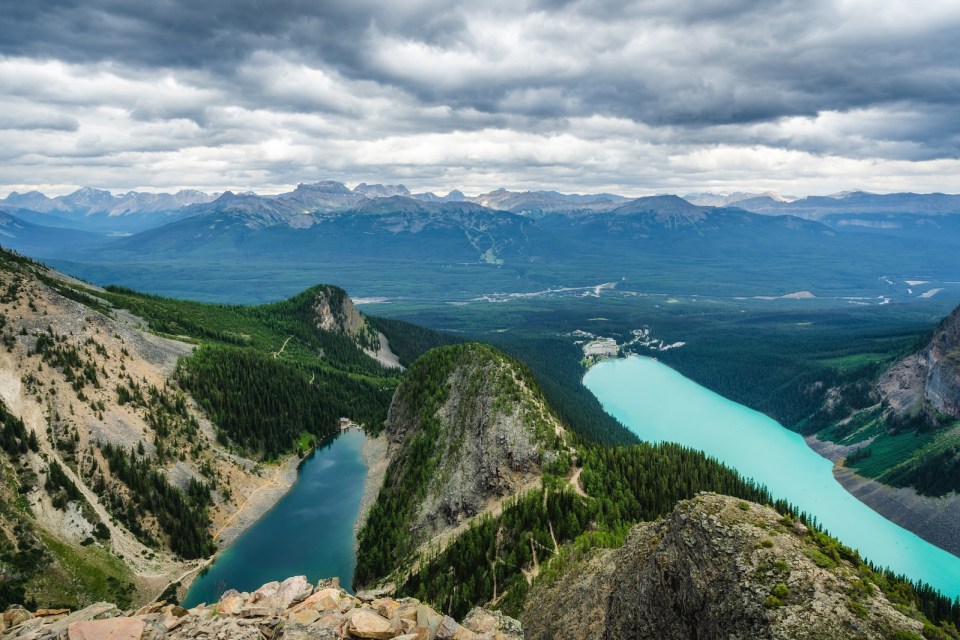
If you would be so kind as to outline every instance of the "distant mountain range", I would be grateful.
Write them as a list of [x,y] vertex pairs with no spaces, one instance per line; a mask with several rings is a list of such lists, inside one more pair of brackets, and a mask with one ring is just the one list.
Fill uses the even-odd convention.
[[[490,209],[536,218],[552,214],[572,215],[611,211],[631,201],[646,201],[609,193],[589,194],[566,194],[550,190],[520,192],[500,189],[471,197],[456,189],[443,196],[432,193],[412,193],[404,185],[360,184],[351,189],[341,182],[326,180],[311,184],[300,184],[293,191],[272,195],[260,195],[253,192],[210,194],[195,190],[183,190],[173,194],[136,192],[114,195],[108,191],[85,187],[70,194],[51,198],[38,191],[23,193],[13,192],[0,201],[0,209],[24,221],[45,226],[99,231],[134,232],[163,225],[179,219],[226,211],[242,211],[276,221],[286,220],[299,215],[352,210],[365,201],[387,198],[401,198],[427,203],[472,203]],[[795,197],[769,192],[689,193],[682,199],[694,205],[708,207],[734,207],[767,215],[789,215],[814,220],[826,219],[830,216],[871,215],[914,215],[927,216],[960,213],[960,195],[900,193],[894,194],[877,194],[855,191],[826,196]],[[838,218],[827,223],[847,224]]]
[[[129,193],[118,196],[88,187],[53,199],[38,192],[14,193],[0,201],[0,244],[45,260],[99,282],[118,282],[158,292],[172,277],[169,271],[159,282],[155,264],[184,269],[190,288],[176,288],[177,295],[190,295],[204,278],[218,282],[243,269],[260,290],[266,277],[301,289],[316,279],[336,279],[366,292],[406,294],[433,286],[435,295],[461,298],[485,293],[575,286],[621,279],[667,291],[696,291],[709,276],[712,290],[737,295],[780,295],[812,288],[842,296],[867,290],[882,295],[881,275],[896,273],[960,281],[955,255],[960,241],[960,197],[937,194],[871,194],[856,192],[795,200],[768,193],[665,195],[631,198],[607,193],[580,195],[546,191],[513,192],[501,189],[471,197],[455,190],[447,194],[411,193],[404,185],[360,184],[352,189],[337,181],[320,181],[281,194],[180,192],[176,194]],[[140,264],[146,280],[132,280]]]

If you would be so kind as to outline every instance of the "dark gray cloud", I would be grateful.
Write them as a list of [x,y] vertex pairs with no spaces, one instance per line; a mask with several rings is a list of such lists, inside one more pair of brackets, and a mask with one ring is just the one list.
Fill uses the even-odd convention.
[[[750,186],[768,180],[762,162],[807,180],[871,178],[870,167],[885,181],[937,174],[960,155],[960,126],[955,115],[960,99],[960,5],[933,1],[918,7],[902,1],[752,0],[495,0],[481,4],[435,0],[324,2],[313,0],[83,0],[37,0],[12,4],[0,14],[0,146],[6,166],[0,170],[0,185],[20,185],[46,165],[40,180],[48,184],[113,180],[126,186],[176,178],[177,169],[206,185],[243,187],[287,184],[316,175],[339,174],[381,180],[420,176],[425,187],[442,178],[483,186],[506,177],[529,184],[551,174],[563,184],[659,190],[673,184]],[[255,177],[263,184],[231,184]]]

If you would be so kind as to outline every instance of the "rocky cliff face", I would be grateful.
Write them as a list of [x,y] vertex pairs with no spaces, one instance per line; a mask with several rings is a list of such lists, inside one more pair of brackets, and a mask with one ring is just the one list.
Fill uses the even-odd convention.
[[922,410],[932,409],[954,418],[960,418],[960,307],[942,321],[929,345],[919,353],[910,356],[898,363],[882,376],[878,384],[878,390],[896,415],[903,416]]
[[361,592],[353,597],[340,588],[336,579],[322,581],[314,589],[302,575],[279,582],[268,583],[253,593],[225,592],[219,602],[187,610],[160,602],[132,611],[122,612],[113,604],[99,603],[75,612],[64,610],[45,610],[30,612],[22,608],[10,608],[0,622],[0,638],[24,640],[173,640],[199,638],[217,638],[227,640],[316,640],[346,638],[413,640],[522,640],[523,634],[518,622],[499,613],[476,608],[460,623],[411,598],[394,599],[381,592]]
[[445,377],[446,399],[432,415],[424,416],[420,411],[423,400],[418,394],[405,394],[403,389],[398,391],[388,417],[386,429],[390,442],[390,458],[416,465],[416,460],[405,460],[410,444],[424,429],[426,422],[437,421],[437,438],[434,448],[437,464],[429,479],[426,494],[417,506],[411,529],[417,545],[426,542],[440,533],[494,507],[501,500],[536,485],[540,479],[542,466],[555,458],[565,433],[559,421],[543,400],[532,388],[532,381],[520,369],[518,364],[484,344],[444,348],[456,355]]
[[325,285],[314,288],[314,297],[312,307],[315,325],[319,329],[343,334],[355,340],[361,348],[377,351],[380,349],[380,341],[378,333],[368,324],[362,314],[358,311],[346,292],[339,288]]
[[719,495],[705,494],[681,504],[664,520],[635,526],[619,550],[600,550],[567,568],[559,579],[535,585],[522,616],[526,637],[536,640],[592,637],[626,639],[754,638],[890,638],[898,631],[919,634],[923,625],[899,612],[874,585],[862,580],[853,565],[826,556],[801,525],[790,522],[770,508]]
[[411,573],[419,570],[419,561],[442,551],[455,536],[484,514],[499,515],[508,499],[540,486],[543,468],[564,455],[567,450],[565,431],[541,394],[531,375],[518,363],[492,347],[479,344],[462,344],[432,349],[411,365],[394,395],[385,428],[387,466],[384,476],[370,475],[367,481],[382,477],[382,482],[358,535],[358,555],[354,586],[363,587],[389,578],[402,584]]

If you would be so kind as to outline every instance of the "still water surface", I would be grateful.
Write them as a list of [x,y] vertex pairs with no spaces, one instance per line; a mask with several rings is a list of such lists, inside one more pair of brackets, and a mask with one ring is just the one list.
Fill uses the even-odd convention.
[[304,574],[312,584],[320,578],[338,576],[343,587],[350,588],[356,563],[353,528],[358,512],[367,470],[362,457],[363,432],[349,431],[317,449],[301,466],[295,485],[272,509],[248,529],[228,548],[220,553],[208,571],[196,579],[186,595],[183,606],[191,607],[202,602],[216,602],[223,590],[253,591],[264,583]]
[[847,492],[833,477],[831,462],[812,451],[801,437],[768,417],[710,391],[656,360],[636,356],[625,359],[606,361],[595,366],[585,375],[584,384],[599,399],[605,410],[644,440],[653,442],[668,441],[699,449],[769,488],[774,497],[785,499],[801,510],[814,515],[827,531],[871,561],[930,584],[951,597],[960,596],[960,558],[940,549],[881,516]]

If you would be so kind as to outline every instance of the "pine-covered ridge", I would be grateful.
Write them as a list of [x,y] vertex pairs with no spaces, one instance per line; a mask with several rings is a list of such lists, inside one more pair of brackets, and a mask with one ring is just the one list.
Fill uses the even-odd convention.
[[192,355],[182,358],[174,378],[192,395],[216,425],[220,444],[236,447],[243,454],[270,460],[294,450],[304,433],[318,441],[337,432],[341,416],[376,430],[383,421],[400,373],[384,367],[366,352],[378,347],[377,332],[355,308],[342,288],[320,284],[284,301],[257,306],[217,305],[172,299],[138,293],[122,287],[108,287],[96,295],[113,308],[126,310],[145,321],[149,329],[164,335],[192,341],[197,345]]
[[438,535],[493,507],[494,503],[537,483],[543,468],[568,455],[566,430],[546,403],[531,373],[520,363],[488,345],[469,343],[442,347],[429,351],[411,366],[396,392],[384,430],[390,444],[390,462],[381,491],[358,538],[359,548],[355,582],[361,585],[406,568],[418,549]]

